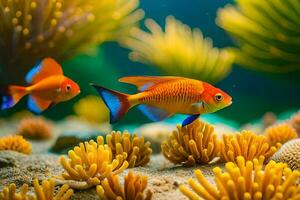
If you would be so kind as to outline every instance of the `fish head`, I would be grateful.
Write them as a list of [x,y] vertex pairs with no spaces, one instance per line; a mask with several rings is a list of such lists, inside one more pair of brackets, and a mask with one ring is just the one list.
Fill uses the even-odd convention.
[[224,108],[231,105],[232,103],[232,97],[228,94],[222,90],[211,85],[206,83],[204,87],[205,88],[204,92],[203,97],[204,102],[207,104],[207,108],[208,112],[214,112],[216,111]]
[[61,87],[61,101],[66,101],[71,99],[76,96],[80,93],[80,88],[78,84],[72,80],[68,78],[67,78],[62,82]]

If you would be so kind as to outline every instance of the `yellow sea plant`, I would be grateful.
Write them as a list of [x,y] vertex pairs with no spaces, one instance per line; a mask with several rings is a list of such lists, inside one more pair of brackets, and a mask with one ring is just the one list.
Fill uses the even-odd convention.
[[0,151],[4,150],[8,150],[15,151],[26,154],[31,154],[32,150],[32,148],[31,144],[27,141],[21,136],[17,135],[7,135],[9,136],[0,137]]
[[293,127],[287,123],[284,123],[280,124],[274,125],[268,128],[264,131],[264,135],[266,136],[269,143],[274,146],[275,145],[278,143],[284,144],[286,142],[290,140],[295,139],[298,137],[297,133]]
[[49,123],[46,119],[39,117],[32,117],[30,118],[26,118],[22,119],[18,127],[17,133],[21,135],[26,138],[39,140],[44,139],[48,139],[52,137],[52,130],[53,128],[50,122]]
[[89,95],[85,97],[84,97],[74,104],[74,108],[73,108],[76,115],[86,120],[91,123],[98,124],[106,122],[108,122],[109,118],[109,112],[103,101],[98,97],[93,95]]
[[220,149],[220,142],[217,138],[217,136],[214,132],[213,126],[199,120],[197,120],[192,123],[184,127],[178,125],[176,130],[172,133],[167,141],[162,142],[161,146],[162,152],[165,158],[172,162],[176,164],[182,164],[186,166],[191,166],[197,163],[202,164],[207,164],[219,155]]
[[236,63],[241,66],[260,71],[275,73],[285,73],[300,70],[300,44],[299,40],[300,34],[300,17],[299,13],[300,5],[298,1],[292,0],[269,0],[265,1],[257,0],[236,0],[236,5],[228,5],[224,8],[218,11],[217,20],[217,24],[228,32],[235,40],[237,42],[238,48],[233,51],[236,53]]
[[93,47],[106,41],[116,41],[123,37],[127,36],[131,28],[137,25],[138,21],[143,18],[144,13],[141,9],[137,9],[139,4],[139,0],[43,0],[1,0],[0,5],[0,66],[4,68],[4,72],[15,72],[18,68],[18,73],[25,72],[41,58],[50,56],[60,60],[70,57],[78,53],[85,53],[90,51]]
[[205,38],[199,29],[192,29],[170,15],[166,20],[165,31],[155,22],[151,19],[147,19],[145,22],[146,27],[151,31],[147,32],[137,28],[132,29],[131,37],[124,40],[124,44],[133,51],[129,54],[130,60],[141,62],[145,64],[157,67],[165,73],[169,75],[175,75],[189,77],[206,81],[213,82],[219,81],[227,76],[231,70],[235,55],[230,51],[226,49],[220,49],[213,47],[212,40],[209,38]]
[[53,179],[47,180],[42,181],[41,186],[36,178],[35,180],[34,178],[33,183],[35,193],[34,195],[28,194],[28,192],[29,188],[27,184],[23,184],[20,189],[20,192],[16,192],[16,185],[13,183],[6,187],[1,191],[0,192],[0,200],[68,200],[73,194],[73,190],[69,188],[70,187],[66,184],[61,187],[55,195],[54,192],[55,182]]
[[298,111],[298,112],[291,116],[290,121],[289,119],[289,124],[291,124],[291,125],[296,131],[299,137],[300,135],[300,111]]
[[268,142],[267,138],[263,135],[257,135],[253,132],[244,130],[244,131],[235,134],[227,135],[223,135],[223,141],[219,144],[221,144],[220,150],[221,152],[220,156],[222,161],[229,162],[227,161],[235,162],[237,157],[239,156],[243,156],[246,160],[252,160],[255,158],[260,158],[258,157],[263,156],[267,159],[275,153],[281,145],[281,144],[278,143],[274,146],[270,145]]
[[92,187],[96,185],[100,184],[100,181],[109,176],[118,174],[128,167],[128,162],[126,161],[127,155],[126,153],[120,154],[114,158],[111,150],[108,145],[103,145],[103,137],[99,136],[96,143],[93,139],[88,142],[80,143],[79,146],[74,147],[74,150],[70,150],[68,153],[68,159],[64,156],[60,156],[60,162],[65,171],[62,174],[61,180],[57,179],[57,183],[67,183],[73,188],[80,189],[84,189]]
[[192,190],[184,185],[180,185],[180,191],[191,200],[198,200],[202,199],[209,200],[239,200],[262,199],[266,200],[279,199],[300,199],[300,186],[296,183],[298,178],[300,178],[300,171],[293,171],[284,163],[278,163],[271,161],[263,168],[263,163],[264,157],[256,158],[251,161],[246,161],[241,155],[237,159],[237,163],[229,162],[225,164],[225,171],[223,173],[221,168],[217,167],[213,169],[214,175],[215,185],[212,185],[204,176],[200,170],[195,170],[196,181],[192,178],[187,181]]
[[125,152],[127,155],[127,160],[129,164],[128,168],[129,167],[131,168],[133,167],[144,166],[150,161],[150,157],[152,153],[151,144],[149,141],[145,142],[143,137],[141,136],[136,136],[138,135],[134,134],[131,136],[129,132],[125,130],[122,134],[120,131],[114,132],[116,131],[112,131],[111,133],[106,135],[106,141],[112,152],[113,158],[117,157],[119,155],[123,155]]
[[152,192],[149,190],[145,191],[147,186],[147,176],[136,175],[131,171],[130,171],[127,176],[124,177],[124,182],[122,187],[120,183],[117,175],[114,175],[110,176],[102,181],[101,180],[101,185],[98,185],[96,189],[98,195],[101,200],[150,200],[152,197]]

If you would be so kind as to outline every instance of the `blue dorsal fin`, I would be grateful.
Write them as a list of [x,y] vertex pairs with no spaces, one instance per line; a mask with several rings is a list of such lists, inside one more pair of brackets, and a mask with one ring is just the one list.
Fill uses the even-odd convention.
[[182,127],[190,124],[197,119],[200,115],[201,114],[195,114],[197,115],[192,115],[187,117],[182,123]]
[[150,120],[155,121],[160,121],[165,119],[172,115],[173,114],[171,114],[166,111],[162,109],[151,106],[145,105],[139,105],[138,107]]
[[49,107],[51,103],[50,101],[45,101],[31,95],[30,95],[28,99],[28,106],[29,110],[37,114],[40,114],[41,113]]
[[40,62],[32,68],[26,75],[25,79],[28,84],[31,84],[33,82],[33,78],[41,71],[42,67],[42,62]]

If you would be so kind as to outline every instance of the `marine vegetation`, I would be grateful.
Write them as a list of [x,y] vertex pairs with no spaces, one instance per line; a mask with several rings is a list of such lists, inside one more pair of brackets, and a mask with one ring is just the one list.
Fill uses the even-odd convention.
[[116,131],[112,131],[111,133],[106,135],[106,141],[107,145],[111,148],[113,158],[115,158],[119,155],[123,155],[125,153],[127,154],[126,159],[127,160],[129,164],[129,168],[141,166],[145,166],[150,160],[150,157],[152,153],[151,144],[149,141],[145,142],[143,137],[141,136],[136,136],[138,135],[134,134],[131,136],[129,132],[125,131],[122,134],[120,131],[114,132]]
[[229,5],[224,8],[219,10],[217,20],[217,24],[228,32],[237,42],[238,48],[234,50],[236,57],[236,63],[241,66],[260,71],[275,73],[285,73],[300,70],[300,50],[299,36],[300,28],[299,23],[300,19],[299,10],[300,6],[298,1],[291,0],[279,1],[243,0],[237,0],[235,5]]
[[96,124],[107,122],[109,119],[109,115],[108,110],[102,100],[100,99],[96,96],[92,95],[89,95],[85,97],[80,99],[79,101],[75,103],[73,108],[76,115],[86,120],[91,123]]
[[43,1],[39,0],[3,0],[0,4],[1,8],[0,15],[1,26],[0,31],[0,65],[5,67],[4,72],[13,73],[17,68],[20,75],[23,70],[27,71],[29,66],[34,65],[37,60],[47,56],[50,56],[60,60],[67,58],[79,53],[86,52],[92,49],[97,45],[109,40],[117,40],[128,35],[131,28],[136,26],[139,20],[143,18],[144,12],[137,8],[139,4],[139,0],[88,0],[84,1],[76,0],[47,0]]
[[192,178],[187,181],[192,190],[183,185],[180,185],[180,191],[191,200],[197,200],[201,199],[212,200],[228,199],[233,200],[256,199],[263,199],[267,200],[276,199],[299,199],[300,186],[295,183],[300,176],[300,171],[293,171],[284,163],[277,163],[273,161],[269,162],[264,168],[263,163],[264,157],[262,156],[258,159],[253,159],[253,161],[246,161],[241,155],[237,159],[237,163],[228,162],[225,166],[225,172],[222,172],[221,168],[217,167],[213,169],[215,180],[215,185],[212,185],[204,176],[200,170],[195,170],[196,181]]
[[217,138],[216,134],[214,132],[214,127],[207,123],[197,120],[189,125],[183,127],[178,125],[176,130],[172,133],[167,141],[162,142],[161,147],[164,157],[173,163],[178,164],[182,164],[186,166],[191,166],[197,163],[202,164],[207,164],[219,155],[220,149],[220,142]]
[[92,84],[99,94],[110,111],[110,123],[114,123],[127,113],[130,108],[137,106],[150,120],[155,121],[163,120],[177,113],[189,115],[183,122],[182,125],[184,126],[189,124],[198,118],[200,114],[212,113],[231,105],[232,99],[230,95],[220,89],[215,87],[208,83],[193,79],[183,77],[167,76],[129,76],[127,77],[123,77],[118,81],[125,83],[136,85],[138,88],[139,92],[131,95],[108,89],[104,87]]
[[297,112],[297,113],[293,115],[289,121],[289,122],[291,125],[296,131],[299,137],[300,135],[300,111]]
[[293,170],[299,170],[300,172],[300,139],[295,139],[287,142],[269,159],[278,162],[282,162],[287,163],[289,167]]
[[127,155],[125,152],[118,155],[114,158],[111,150],[108,145],[103,145],[104,142],[103,137],[99,136],[96,143],[93,139],[88,142],[80,143],[79,146],[74,147],[74,150],[70,150],[68,153],[68,159],[64,156],[60,156],[60,162],[65,171],[62,175],[61,180],[57,180],[57,183],[67,183],[73,188],[80,189],[84,189],[92,187],[96,185],[100,184],[100,181],[109,176],[118,174],[128,167],[129,163],[126,161]]
[[35,195],[28,194],[29,187],[27,184],[23,184],[20,189],[20,192],[16,192],[16,185],[13,183],[6,187],[1,191],[0,192],[0,200],[68,200],[73,195],[73,191],[71,188],[70,190],[68,185],[64,185],[60,188],[56,194],[54,194],[55,184],[53,183],[55,183],[53,179],[47,180],[42,181],[41,185],[39,185],[38,179],[34,179],[33,182],[34,189],[35,191]]
[[167,74],[189,77],[209,82],[218,82],[227,76],[231,70],[235,57],[234,53],[226,49],[220,49],[213,47],[212,40],[209,38],[205,38],[199,29],[192,29],[186,25],[177,20],[173,17],[169,15],[166,19],[165,31],[156,22],[151,19],[147,19],[145,22],[145,26],[149,29],[150,33],[134,27],[130,38],[123,41],[125,45],[133,51],[129,55],[131,60],[136,61],[159,68],[162,71]]
[[124,177],[124,183],[123,188],[120,183],[117,175],[113,175],[101,181],[101,185],[97,186],[96,190],[100,199],[103,200],[150,200],[152,197],[152,192],[148,189],[145,195],[145,190],[147,186],[147,176],[136,175],[131,171],[130,171],[127,176]]
[[27,141],[21,136],[17,135],[10,135],[8,136],[0,137],[0,151],[4,150],[8,150],[15,151],[26,154],[31,154],[32,150],[32,148],[31,144]]
[[268,128],[264,131],[264,135],[266,136],[268,141],[270,144],[270,145],[274,146],[278,143],[284,144],[286,142],[293,139],[297,138],[298,136],[294,128],[290,127],[292,126],[286,123],[284,123],[280,124],[274,125]]
[[239,156],[243,156],[247,161],[250,160],[250,161],[261,156],[263,156],[267,159],[275,153],[281,145],[281,144],[277,143],[276,146],[271,146],[268,142],[267,138],[265,136],[261,135],[257,135],[253,132],[244,130],[242,132],[230,135],[223,135],[223,140],[221,143],[221,152],[220,156],[222,161],[229,162],[227,161],[236,162],[236,158]]
[[52,124],[41,117],[34,117],[30,118],[26,118],[22,120],[21,121],[17,131],[18,134],[21,135],[26,138],[39,140],[42,139],[48,139],[52,137]]

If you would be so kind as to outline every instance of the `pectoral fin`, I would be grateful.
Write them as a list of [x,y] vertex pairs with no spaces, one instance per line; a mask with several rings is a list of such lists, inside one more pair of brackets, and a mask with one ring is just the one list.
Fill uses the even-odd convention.
[[39,114],[45,110],[50,106],[51,102],[52,101],[46,101],[34,96],[35,95],[30,95],[28,101],[28,106],[29,110],[37,114]]
[[182,127],[190,124],[197,119],[199,119],[197,118],[201,115],[199,114],[195,114],[197,115],[192,115],[186,118],[182,123]]
[[162,109],[151,106],[145,105],[139,105],[138,107],[150,120],[155,121],[160,121],[165,119],[171,116],[174,113],[169,113],[166,111]]

